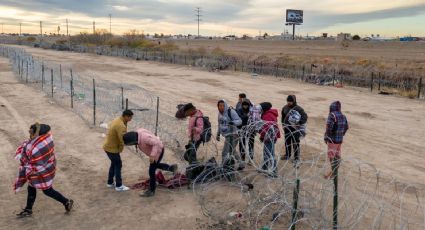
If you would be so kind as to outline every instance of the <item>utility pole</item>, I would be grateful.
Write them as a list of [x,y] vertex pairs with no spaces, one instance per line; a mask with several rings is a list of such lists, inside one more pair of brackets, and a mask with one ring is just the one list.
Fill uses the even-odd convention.
[[93,34],[95,34],[95,21],[93,21]]
[[112,14],[109,14],[110,23],[109,21],[110,27],[110,34],[112,34],[112,28],[111,30],[112,27],[111,26]]
[[200,21],[202,21],[201,17],[203,16],[199,13],[201,13],[201,9],[200,7],[196,7],[195,12],[196,10],[196,14],[195,16],[197,17],[196,21],[197,19],[198,29],[198,38],[200,38]]
[[20,29],[19,36],[22,36],[21,30],[22,24],[21,22],[20,25]]
[[68,27],[68,19],[66,19],[66,26],[67,36],[69,36]]
[[40,21],[40,46],[41,46],[43,38],[42,23],[42,21]]

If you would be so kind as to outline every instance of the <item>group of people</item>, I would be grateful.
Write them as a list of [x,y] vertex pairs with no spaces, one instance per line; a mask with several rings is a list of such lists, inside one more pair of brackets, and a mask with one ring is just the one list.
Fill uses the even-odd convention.
[[[281,138],[281,134],[278,123],[279,113],[270,102],[264,102],[257,104],[253,104],[247,97],[245,93],[239,93],[238,102],[235,107],[229,106],[225,100],[219,100],[217,103],[218,114],[216,140],[220,141],[222,136],[224,139],[224,143],[222,151],[222,166],[224,170],[229,171],[242,170],[246,167],[246,163],[251,163],[254,158],[254,148],[255,138],[258,134],[260,140],[263,144],[263,162],[261,166],[262,170],[272,177],[277,177],[277,169],[275,151],[276,142]],[[295,95],[288,95],[286,104],[281,111],[281,125],[284,132],[285,144],[284,155],[281,156],[281,160],[288,160],[294,155],[293,161],[296,168],[300,166],[300,139],[306,135],[306,124],[308,119],[308,115],[298,103]],[[341,103],[337,101],[331,104],[324,140],[328,145],[328,156],[334,166],[340,157],[341,146],[343,137],[348,129],[348,123],[346,117],[341,113]],[[188,133],[189,143],[186,147],[192,152],[187,160],[191,163],[196,162],[196,153],[201,143],[205,142],[205,138],[201,137],[206,134],[203,122],[206,119],[199,119],[204,117],[202,111],[198,109],[190,102],[183,107],[185,115],[189,117]],[[327,178],[331,178],[333,167],[331,171],[324,176]],[[236,150],[239,144],[239,152]]]
[[[218,100],[217,105],[218,112],[216,140],[221,142],[221,137],[225,138],[222,153],[222,168],[230,174],[236,170],[243,170],[246,166],[245,162],[249,163],[254,157],[254,145],[257,134],[263,145],[263,162],[261,167],[268,176],[277,177],[277,169],[275,153],[275,144],[281,136],[278,120],[279,114],[269,101],[253,105],[245,94],[240,93],[238,102],[234,108],[228,105],[225,100]],[[23,217],[32,216],[32,208],[36,198],[36,190],[40,189],[46,195],[61,203],[68,214],[73,208],[73,200],[65,197],[52,187],[56,163],[52,133],[49,125],[36,123],[32,125],[29,130],[30,137],[18,147],[15,158],[20,162],[18,177],[14,186],[15,191],[19,191],[24,184],[28,182],[28,194],[26,207],[16,216]],[[164,145],[158,136],[143,128],[128,132],[127,126],[135,114],[130,110],[125,110],[120,117],[113,120],[110,124],[103,148],[111,163],[106,186],[120,192],[130,190],[122,182],[121,171],[122,163],[120,154],[126,145],[133,145],[149,157],[149,188],[139,195],[146,197],[154,196],[156,188],[155,170],[159,169],[176,173],[178,168],[176,164],[171,165],[162,163],[164,152]],[[281,156],[281,160],[289,160],[294,154],[294,164],[298,167],[300,160],[300,138],[305,136],[308,117],[302,107],[298,105],[295,95],[288,95],[287,104],[282,108],[281,122],[285,140],[285,155]],[[341,156],[341,146],[344,136],[348,129],[348,121],[341,111],[341,105],[340,101],[334,101],[330,106],[324,139],[328,146],[328,155],[331,165],[331,169],[324,178],[331,178],[338,169]],[[191,151],[185,158],[191,164],[197,162],[197,151],[201,144],[211,140],[211,125],[208,118],[190,102],[182,107],[184,116],[189,117],[187,134],[190,142],[185,147]],[[239,143],[239,152],[236,150]]]

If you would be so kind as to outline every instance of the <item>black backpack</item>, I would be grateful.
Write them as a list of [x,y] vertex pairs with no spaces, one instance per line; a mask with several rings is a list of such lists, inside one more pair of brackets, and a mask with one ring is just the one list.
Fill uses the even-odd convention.
[[203,116],[201,117],[197,117],[195,121],[195,127],[197,124],[197,120],[200,118],[204,119],[203,120],[203,130],[201,134],[201,139],[203,143],[206,143],[210,141],[212,136],[211,124],[209,120],[209,117]]

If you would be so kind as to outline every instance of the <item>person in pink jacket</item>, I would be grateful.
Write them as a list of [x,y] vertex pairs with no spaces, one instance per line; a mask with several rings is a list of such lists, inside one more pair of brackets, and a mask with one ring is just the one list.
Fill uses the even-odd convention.
[[197,154],[196,154],[199,147],[202,142],[201,134],[202,134],[204,127],[203,117],[203,113],[199,110],[191,103],[185,105],[184,109],[185,115],[189,117],[189,120],[187,133],[189,140],[188,148],[190,148],[195,151],[190,151],[194,154],[189,154],[188,159],[188,161],[191,165],[191,163],[196,162],[197,158]]
[[141,128],[134,132],[127,132],[123,137],[125,145],[135,145],[145,154],[149,157],[150,161],[149,172],[150,182],[149,189],[140,195],[144,197],[149,197],[154,196],[156,187],[156,179],[155,175],[156,169],[159,169],[176,173],[177,169],[177,164],[169,165],[161,162],[164,154],[164,146],[160,139],[149,131],[145,129]]

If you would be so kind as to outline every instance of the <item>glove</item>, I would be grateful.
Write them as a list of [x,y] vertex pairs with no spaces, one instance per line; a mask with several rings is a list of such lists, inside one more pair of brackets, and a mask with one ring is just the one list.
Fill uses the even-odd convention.
[[220,142],[220,135],[217,135],[216,138],[217,141]]

